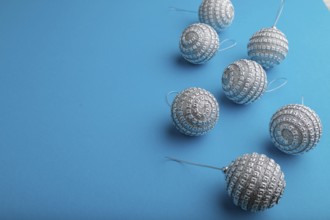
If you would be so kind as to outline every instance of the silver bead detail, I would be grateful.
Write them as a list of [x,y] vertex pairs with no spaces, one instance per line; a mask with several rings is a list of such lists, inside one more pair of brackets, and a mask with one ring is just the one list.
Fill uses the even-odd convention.
[[215,55],[218,50],[219,46],[219,38],[217,33],[210,25],[200,23],[196,23],[189,26],[184,30],[181,36],[180,41],[180,45],[179,43],[181,53],[184,59],[185,59],[191,63],[196,64],[200,64],[204,63],[208,61]]
[[199,19],[201,23],[205,23],[213,27],[218,32],[223,30],[229,26],[230,26],[234,18],[234,8],[230,0],[203,0],[199,8]]
[[254,154],[246,154],[238,158],[229,165],[224,172],[226,173],[227,190],[230,197],[232,197],[234,204],[240,207],[244,210],[255,212],[262,211],[273,206],[278,203],[284,191],[286,184],[284,177],[284,174],[281,170],[280,166],[273,160],[262,154],[252,153]]
[[285,59],[289,49],[288,46],[288,41],[285,35],[279,30],[275,27],[270,28],[265,28],[260,30],[253,35],[250,39],[248,45],[248,56],[253,60],[257,62],[262,65],[266,69],[271,68],[281,63]]
[[267,85],[267,77],[265,72],[261,65],[254,61],[248,60],[243,59],[235,62],[227,67],[224,72],[222,78],[222,87],[225,95],[229,99],[238,104],[248,104],[253,102],[260,98],[264,93],[266,89]]
[[199,136],[204,134],[211,130],[216,124],[218,120],[219,116],[219,107],[218,103],[213,95],[209,92],[205,90],[200,88],[196,88],[192,87],[184,90],[177,95],[174,100],[172,104],[171,110],[171,114],[175,127],[182,133],[186,135],[193,136]]
[[320,139],[322,134],[322,127],[321,122],[319,117],[313,110],[306,106],[299,104],[291,104],[283,107],[278,110],[272,117],[270,123],[270,133],[271,139],[275,146],[280,150],[288,154],[296,155],[301,154],[310,150],[316,146]]

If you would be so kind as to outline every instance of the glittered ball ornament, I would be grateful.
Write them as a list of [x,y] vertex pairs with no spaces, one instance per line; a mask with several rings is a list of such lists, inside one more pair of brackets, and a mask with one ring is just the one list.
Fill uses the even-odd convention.
[[188,88],[177,94],[172,104],[171,109],[171,114],[175,127],[182,133],[186,135],[193,136],[199,136],[204,134],[213,129],[217,122],[219,117],[219,106],[216,99],[211,93],[201,88]]
[[224,93],[228,99],[238,104],[248,104],[253,102],[260,98],[264,93],[267,87],[267,77],[265,72],[261,65],[254,61],[250,60],[242,59],[231,64],[226,68],[222,76],[222,86]]
[[240,207],[244,210],[255,212],[262,211],[272,207],[278,203],[284,191],[286,184],[284,177],[284,173],[282,172],[280,167],[274,160],[269,158],[265,155],[256,153],[251,154],[246,154],[238,158],[229,165],[224,171],[226,176],[227,190],[229,195],[233,200],[234,204]]
[[181,36],[179,45],[181,53],[184,59],[191,63],[196,64],[201,64],[205,63],[211,59],[215,55],[218,50],[219,46],[219,38],[217,32],[210,26],[206,24],[199,23],[195,23],[187,27],[183,32]]
[[218,32],[223,30],[229,26],[230,26],[234,18],[234,8],[230,0],[203,0],[199,8],[199,19],[201,23],[203,23],[207,24],[211,26]]
[[285,153],[295,155],[301,154],[307,152],[315,147],[319,141],[321,137],[322,133],[322,127],[320,119],[318,115],[313,110],[308,107],[304,105],[298,104],[291,104],[283,107],[278,110],[272,117],[270,123],[270,128],[269,128],[271,139],[275,146],[280,150]]
[[244,210],[254,212],[264,211],[266,209],[270,208],[279,203],[280,199],[283,195],[286,184],[284,177],[284,174],[281,170],[280,166],[272,159],[263,154],[254,153],[250,154],[245,154],[232,161],[229,166],[221,168],[177,159],[169,157],[166,158],[177,162],[219,170],[224,172],[227,184],[227,191],[236,206],[238,206]]
[[289,49],[288,45],[288,41],[285,35],[279,30],[275,26],[270,28],[264,28],[255,33],[250,39],[248,45],[248,56],[253,60],[257,62],[262,65],[266,69],[271,68],[281,63],[286,57]]

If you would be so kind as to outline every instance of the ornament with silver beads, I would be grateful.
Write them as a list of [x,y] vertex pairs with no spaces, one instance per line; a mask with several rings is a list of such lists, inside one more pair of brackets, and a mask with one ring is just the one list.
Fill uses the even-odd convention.
[[234,8],[232,2],[229,0],[203,0],[199,8],[199,19],[201,23],[203,23],[207,24],[211,26],[218,32],[222,31],[223,30],[230,26],[233,21],[234,17]]
[[267,86],[267,77],[265,72],[261,65],[254,61],[250,60],[242,59],[231,64],[226,68],[222,76],[222,86],[224,93],[228,99],[238,104],[248,104],[253,102],[259,99],[263,95],[266,90]]
[[200,136],[205,134],[214,128],[219,118],[219,105],[216,99],[210,92],[206,90],[201,88],[192,87],[184,90],[177,94],[171,106],[171,114],[174,126],[182,133],[186,135],[193,136]]
[[273,26],[269,28],[263,28],[255,33],[250,39],[247,47],[248,49],[248,56],[253,60],[257,62],[261,65],[266,69],[271,68],[279,64],[286,58],[289,48],[287,39],[284,33],[279,30],[276,26],[283,9],[284,5],[284,0],[282,0],[281,5],[276,18]]
[[182,163],[209,168],[220,170],[224,172],[226,179],[228,195],[232,198],[234,204],[247,211],[258,212],[271,208],[277,204],[278,204],[284,192],[286,182],[284,178],[284,174],[281,169],[279,164],[278,164],[272,159],[263,154],[253,153],[251,154],[245,154],[232,161],[228,167],[221,168],[197,163],[177,159],[170,157],[166,157],[169,159],[177,162]]
[[205,63],[215,56],[219,48],[219,38],[217,32],[210,26],[206,24],[200,23],[196,23],[187,27],[183,32],[181,36],[179,45],[181,53],[184,59],[193,64],[201,64]]
[[273,143],[278,149],[285,153],[295,155],[301,154],[309,151],[315,147],[320,140],[322,133],[322,126],[321,121],[319,117],[314,110],[302,104],[292,104],[284,106],[274,113],[271,119],[269,127],[270,136]]

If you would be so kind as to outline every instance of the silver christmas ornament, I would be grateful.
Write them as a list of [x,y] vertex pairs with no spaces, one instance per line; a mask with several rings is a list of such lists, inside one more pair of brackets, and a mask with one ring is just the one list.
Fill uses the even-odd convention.
[[273,159],[269,158],[265,155],[256,153],[245,154],[235,160],[227,167],[222,168],[196,163],[177,159],[169,157],[166,158],[177,162],[219,170],[223,171],[225,175],[227,184],[227,191],[229,195],[233,200],[234,204],[247,211],[256,212],[263,211],[266,209],[270,208],[279,203],[280,199],[283,195],[286,184],[284,177],[284,173],[282,172],[280,167]]
[[224,72],[222,78],[222,87],[225,95],[229,99],[238,104],[248,104],[253,102],[260,98],[264,93],[266,89],[267,85],[267,77],[265,72],[263,68],[259,64],[254,61],[248,60],[243,59],[235,62],[227,67]]
[[281,3],[274,23],[271,28],[264,28],[255,33],[250,39],[248,45],[248,56],[253,60],[257,62],[262,65],[266,69],[271,68],[281,63],[286,57],[289,49],[288,45],[288,41],[285,35],[281,31],[276,28],[277,23],[282,13],[284,6],[285,0],[281,0]]
[[230,26],[234,18],[234,8],[230,0],[203,0],[199,8],[199,19],[201,23],[204,23],[209,25],[213,27],[218,32],[223,30],[229,26]]
[[217,32],[210,26],[206,24],[199,23],[195,23],[187,27],[183,32],[180,39],[180,45],[179,43],[181,53],[184,59],[185,59],[191,63],[196,64],[201,64],[205,63],[209,60],[215,55],[218,50],[219,46],[219,38]]
[[211,130],[216,124],[218,120],[219,116],[219,106],[214,96],[209,92],[203,89],[192,87],[184,90],[177,95],[174,100],[171,107],[171,114],[175,127],[182,133],[186,135],[193,136],[199,136],[204,134]]
[[255,212],[262,211],[272,207],[278,203],[284,191],[286,184],[284,178],[284,174],[281,170],[280,166],[273,160],[262,154],[252,153],[254,154],[246,154],[238,158],[229,165],[224,171],[226,176],[227,190],[230,197],[232,197],[234,204],[240,207],[244,210]]
[[270,123],[270,133],[271,139],[275,146],[280,150],[288,154],[296,155],[301,154],[310,150],[316,146],[320,139],[322,134],[322,127],[321,122],[319,117],[313,110],[306,106],[299,104],[291,104],[283,107],[278,110],[272,117]]
[[264,28],[255,33],[250,39],[248,45],[248,56],[253,60],[257,62],[262,65],[266,69],[271,68],[281,63],[286,57],[289,49],[288,46],[288,41],[285,35],[279,30],[275,26],[270,28]]

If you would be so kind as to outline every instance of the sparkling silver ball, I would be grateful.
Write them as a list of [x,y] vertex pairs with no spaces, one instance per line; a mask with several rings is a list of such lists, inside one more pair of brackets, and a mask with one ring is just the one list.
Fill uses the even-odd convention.
[[242,59],[231,64],[226,68],[223,74],[222,79],[222,87],[225,95],[229,99],[238,104],[248,104],[253,102],[260,98],[264,93],[267,87],[267,77],[265,72],[261,65],[254,61]]
[[223,30],[229,26],[230,26],[234,18],[234,8],[230,0],[203,0],[199,8],[199,19],[201,23],[205,23],[213,27],[218,32]]
[[205,63],[209,60],[215,55],[218,50],[219,46],[219,38],[217,32],[210,26],[206,24],[199,23],[195,23],[187,27],[182,34],[180,40],[180,45],[179,43],[180,48],[183,58],[191,63],[196,64],[201,64]]
[[217,122],[219,117],[219,106],[217,101],[213,95],[209,92],[203,89],[199,88],[192,87],[184,90],[177,95],[174,100],[172,104],[171,110],[171,114],[175,127],[182,133],[186,135],[193,136],[199,136],[204,134],[213,129]]
[[289,49],[288,46],[288,41],[285,35],[279,30],[275,27],[270,28],[265,28],[260,30],[253,35],[250,39],[248,45],[248,55],[250,59],[254,60],[260,64],[266,69],[271,68],[281,63],[285,59]]
[[321,122],[319,117],[313,110],[306,106],[299,104],[291,104],[283,107],[278,110],[272,117],[270,123],[270,133],[271,139],[275,146],[280,150],[288,154],[296,155],[301,154],[310,150],[316,146],[320,139],[322,134],[322,127]]
[[225,170],[227,189],[229,196],[232,197],[234,204],[240,207],[244,210],[255,212],[262,211],[273,206],[278,203],[284,191],[286,184],[284,177],[284,174],[281,170],[280,166],[273,160],[262,154],[253,153],[251,154],[246,154],[238,158],[229,165]]

